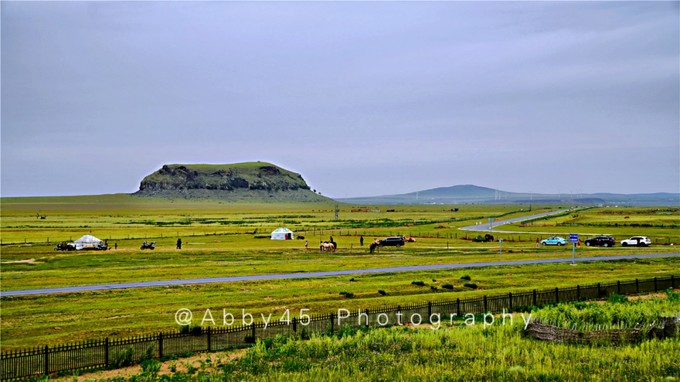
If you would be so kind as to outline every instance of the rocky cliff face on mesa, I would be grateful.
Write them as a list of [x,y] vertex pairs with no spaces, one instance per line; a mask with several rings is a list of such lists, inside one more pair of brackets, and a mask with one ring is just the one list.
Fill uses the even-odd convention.
[[219,165],[185,164],[177,164],[165,165],[159,170],[145,177],[135,195],[142,196],[225,199],[231,200],[260,199],[275,201],[328,201],[328,199],[312,191],[300,174],[289,171],[272,164],[263,162],[243,163]]

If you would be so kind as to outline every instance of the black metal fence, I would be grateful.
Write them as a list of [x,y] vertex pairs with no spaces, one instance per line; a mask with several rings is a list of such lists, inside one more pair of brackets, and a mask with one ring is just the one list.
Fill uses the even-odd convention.
[[224,328],[208,328],[183,332],[163,332],[158,334],[121,339],[106,339],[54,346],[48,346],[4,352],[0,356],[0,380],[16,380],[57,373],[71,373],[75,371],[106,368],[137,363],[145,359],[156,358],[200,352],[219,351],[249,346],[259,340],[282,335],[308,338],[312,335],[331,334],[342,326],[383,326],[410,323],[415,325],[429,323],[434,314],[440,317],[463,316],[469,313],[476,314],[509,312],[528,307],[574,301],[604,298],[613,294],[628,295],[661,291],[670,288],[680,287],[677,275],[643,280],[619,281],[612,283],[549,289],[425,303],[351,312],[343,309],[331,314],[294,318],[289,321],[278,321],[268,324],[262,323]]

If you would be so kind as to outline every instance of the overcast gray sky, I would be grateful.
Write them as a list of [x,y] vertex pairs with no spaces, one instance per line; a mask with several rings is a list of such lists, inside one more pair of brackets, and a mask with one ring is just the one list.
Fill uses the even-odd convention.
[[680,192],[680,2],[86,2],[1,2],[2,118],[2,196],[71,195],[135,192],[142,178],[167,163],[228,163],[262,160],[301,173],[310,186],[331,197],[387,195],[461,184],[473,184],[510,191],[544,193],[637,192]]

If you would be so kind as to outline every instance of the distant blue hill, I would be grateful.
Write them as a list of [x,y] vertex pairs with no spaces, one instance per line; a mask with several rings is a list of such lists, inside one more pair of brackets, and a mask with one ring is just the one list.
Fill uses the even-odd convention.
[[680,193],[615,194],[611,193],[579,194],[545,194],[509,192],[475,185],[456,185],[448,187],[442,187],[403,194],[335,199],[338,201],[353,204],[529,204],[533,203],[550,204],[608,204],[646,206],[680,206]]

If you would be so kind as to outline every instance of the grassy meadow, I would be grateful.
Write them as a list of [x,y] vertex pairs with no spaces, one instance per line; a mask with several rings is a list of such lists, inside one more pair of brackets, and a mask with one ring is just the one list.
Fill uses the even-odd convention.
[[[646,339],[641,342],[610,346],[605,343],[593,345],[544,342],[523,335],[524,319],[517,314],[510,320],[497,317],[492,324],[475,323],[459,320],[448,322],[437,330],[427,326],[360,329],[345,327],[331,335],[315,336],[305,341],[281,336],[260,341],[239,355],[220,353],[189,361],[183,359],[166,361],[164,366],[157,360],[145,361],[137,373],[123,372],[113,374],[112,380],[125,381],[341,381],[351,380],[369,381],[465,381],[476,380],[521,381],[580,381],[584,380],[631,381],[677,380],[680,376],[677,356],[680,352],[680,338]],[[578,302],[534,310],[529,320],[568,322],[580,328],[617,328],[654,325],[661,317],[680,314],[680,294],[671,292],[663,296],[631,301],[620,296],[604,304]],[[100,376],[84,374],[81,380]]]
[[[655,242],[651,248],[578,248],[577,257],[641,253],[677,253],[674,245],[680,243],[680,214],[673,208],[595,208],[576,210],[562,216],[498,228],[508,232],[493,234],[504,240],[502,256],[497,242],[474,242],[477,233],[458,230],[477,223],[556,210],[562,206],[481,205],[338,206],[338,219],[335,204],[226,203],[204,200],[169,200],[135,197],[123,194],[74,197],[2,198],[0,287],[2,291],[124,282],[373,268],[377,267],[572,257],[570,247],[536,247],[535,242],[552,234],[614,233],[617,241],[633,235],[647,235]],[[309,309],[310,314],[324,314],[344,307],[351,310],[497,293],[670,275],[680,268],[679,258],[614,262],[494,267],[477,269],[419,272],[179,286],[21,297],[2,297],[2,350],[106,337],[124,337],[178,328],[173,315],[180,308],[190,308],[197,317],[207,309],[227,310],[239,318],[241,312],[279,316],[288,309],[295,317],[300,309]],[[74,240],[87,233],[108,241],[110,251],[54,251],[57,242]],[[400,248],[387,247],[369,255],[368,244],[374,239],[391,235],[415,236],[416,241]],[[268,234],[280,225],[291,229],[306,240],[271,241]],[[339,246],[335,253],[319,253],[318,244],[332,236]],[[144,240],[157,242],[157,250],[139,250]],[[464,287],[461,276],[470,276],[477,289]],[[174,244],[180,236],[184,247],[177,251]],[[412,281],[423,281],[423,286],[413,285]],[[453,289],[441,288],[452,283]]]

